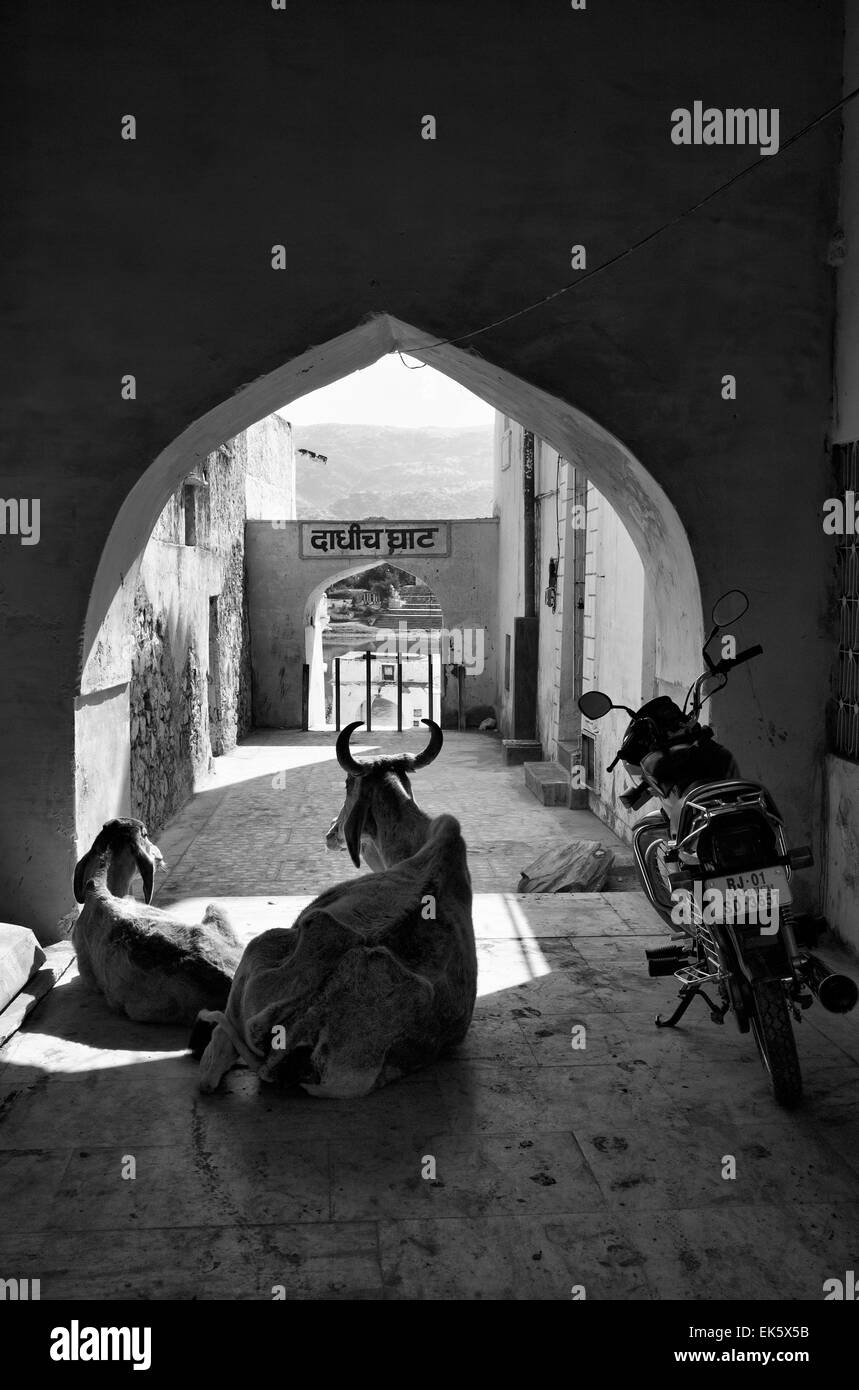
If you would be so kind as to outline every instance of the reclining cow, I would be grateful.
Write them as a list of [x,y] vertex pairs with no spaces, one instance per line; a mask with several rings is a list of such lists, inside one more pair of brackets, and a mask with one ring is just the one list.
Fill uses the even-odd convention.
[[350,751],[350,737],[361,721],[349,725],[339,734],[336,745],[336,755],[339,764],[347,774],[345,803],[327,832],[326,843],[330,850],[347,849],[356,867],[360,867],[362,856],[368,868],[379,871],[415,853],[425,841],[432,819],[414,803],[409,774],[426,767],[438,757],[443,744],[443,732],[433,721],[423,719],[432,732],[426,749],[416,756],[383,757],[361,764]]
[[[237,1059],[243,1059],[263,1080],[301,1084],[310,1094],[342,1098],[359,1097],[437,1059],[445,1049],[462,1041],[470,1024],[476,995],[477,963],[471,912],[472,894],[465,847],[458,822],[451,816],[425,817],[406,796],[416,815],[406,811],[405,820],[421,843],[402,861],[326,890],[300,914],[292,928],[267,931],[250,942],[239,965],[224,1012],[201,1012],[198,1030],[215,1025],[200,1064],[200,1089],[210,1093]],[[381,852],[392,852],[386,838]]]
[[[223,1008],[242,952],[241,941],[221,909],[210,903],[200,924],[187,923],[152,905],[156,871],[164,859],[141,821],[129,817],[107,821],[75,868],[74,895],[83,906],[72,930],[80,974],[85,984],[100,991],[111,1008],[138,1022],[191,1024],[201,1009]],[[145,904],[130,896],[132,880],[138,871],[143,879]]]

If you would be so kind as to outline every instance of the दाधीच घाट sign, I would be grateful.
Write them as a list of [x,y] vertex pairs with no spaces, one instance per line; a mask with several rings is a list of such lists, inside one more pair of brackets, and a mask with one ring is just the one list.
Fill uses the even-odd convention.
[[344,522],[321,521],[302,523],[300,531],[300,557],[306,559],[323,559],[335,555],[388,557],[392,555],[445,556],[449,555],[449,526],[447,522],[401,522],[391,525],[372,522]]

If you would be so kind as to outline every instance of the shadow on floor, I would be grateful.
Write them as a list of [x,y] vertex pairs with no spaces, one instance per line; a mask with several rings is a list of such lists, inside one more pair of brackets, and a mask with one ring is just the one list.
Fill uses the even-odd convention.
[[[280,1285],[289,1298],[567,1299],[573,1285],[585,1285],[588,1299],[821,1299],[823,1282],[854,1267],[859,1226],[859,1032],[849,1021],[825,1016],[799,1029],[807,1090],[805,1109],[791,1116],[775,1107],[749,1038],[690,1014],[681,1033],[658,1033],[652,1015],[672,997],[671,981],[648,981],[640,961],[654,922],[638,898],[521,899],[502,912],[492,895],[478,900],[480,993],[470,1034],[457,1054],[358,1102],[327,1101],[264,1086],[245,1069],[232,1071],[217,1096],[200,1097],[182,1030],[130,1023],[68,976],[45,1000],[0,1056],[0,1183],[4,1195],[0,1277],[39,1278],[43,1299],[269,1299]],[[736,1178],[723,1177],[725,1155],[735,1158]]]

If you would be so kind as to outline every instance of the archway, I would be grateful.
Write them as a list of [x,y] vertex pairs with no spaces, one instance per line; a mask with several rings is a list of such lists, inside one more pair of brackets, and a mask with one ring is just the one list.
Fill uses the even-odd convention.
[[[689,540],[673,504],[652,475],[609,430],[568,403],[534,387],[476,354],[449,344],[420,348],[428,335],[383,313],[324,345],[313,348],[243,389],[188,427],[153,462],[132,489],[119,509],[100,560],[90,596],[84,634],[80,694],[82,699],[128,681],[131,661],[130,617],[141,556],[153,526],[165,502],[191,468],[223,442],[293,400],[368,365],[394,350],[403,350],[440,371],[538,435],[590,477],[621,518],[642,557],[651,597],[654,688],[676,697],[695,668],[702,632],[700,588]],[[88,743],[91,757],[112,746],[110,739],[93,739],[92,726],[99,716],[95,699],[89,712]],[[109,782],[114,770],[105,768],[103,780]]]
[[367,723],[367,687],[369,686],[372,730],[417,727],[424,716],[442,722],[443,691],[442,608],[431,586],[401,565],[382,563],[367,567],[366,561],[354,563],[317,582],[304,607],[305,661],[308,668],[308,729],[334,729],[359,719]]
[[326,344],[313,348],[240,391],[188,427],[154,461],[131,490],[119,510],[99,563],[90,597],[84,631],[80,694],[98,690],[117,679],[128,679],[128,608],[142,552],[162,507],[194,463],[202,460],[222,442],[298,397],[369,365],[388,352],[402,350],[439,370],[543,438],[569,460],[581,467],[620,515],[642,557],[655,599],[655,672],[659,687],[680,688],[696,665],[702,631],[701,601],[697,572],[686,532],[670,499],[646,468],[608,429],[563,400],[549,395],[475,354],[449,344],[421,349],[425,333],[384,313]]

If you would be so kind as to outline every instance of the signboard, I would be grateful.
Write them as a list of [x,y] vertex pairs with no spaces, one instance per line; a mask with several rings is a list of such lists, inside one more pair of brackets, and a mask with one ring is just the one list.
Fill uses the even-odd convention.
[[447,521],[386,523],[349,521],[301,522],[299,553],[302,559],[329,559],[332,555],[350,558],[367,557],[383,560],[394,556],[433,557],[450,555],[450,527]]

